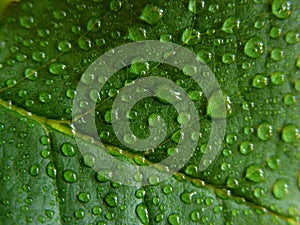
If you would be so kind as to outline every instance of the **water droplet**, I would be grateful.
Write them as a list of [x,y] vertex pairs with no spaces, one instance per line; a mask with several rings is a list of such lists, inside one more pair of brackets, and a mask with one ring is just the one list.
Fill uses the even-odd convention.
[[169,214],[168,220],[171,225],[180,225],[180,219],[178,214],[171,214],[170,216]]
[[270,31],[270,37],[275,39],[280,37],[282,33],[282,28],[278,26],[273,26]]
[[187,204],[191,204],[192,202],[192,198],[195,193],[194,192],[190,192],[184,191],[180,196],[181,200],[185,203]]
[[70,169],[69,169],[65,171],[63,175],[66,182],[67,181],[69,183],[74,183],[76,182],[78,178],[77,179],[77,174],[75,173],[76,172]]
[[59,42],[58,45],[58,50],[62,52],[67,52],[72,48],[72,44],[67,40],[63,40]]
[[267,86],[269,81],[267,77],[265,75],[261,74],[257,74],[254,78],[252,83],[253,87],[258,88],[263,88]]
[[98,32],[100,29],[101,25],[101,21],[99,19],[93,18],[89,20],[87,24],[87,30],[93,32]]
[[253,58],[259,58],[264,52],[264,43],[262,38],[256,36],[251,38],[246,42],[244,49],[245,54],[250,57]]
[[291,2],[288,0],[274,0],[272,4],[272,12],[274,15],[280,19],[285,19],[289,17],[291,13]]
[[34,22],[34,18],[30,16],[22,16],[24,17],[20,17],[20,25],[25,28],[29,29],[33,26]]
[[39,96],[39,100],[43,103],[47,103],[51,101],[51,94],[43,92],[43,94],[42,92]]
[[73,156],[77,153],[77,148],[76,150],[75,146],[68,142],[67,142],[63,144],[61,148],[62,153],[66,156],[68,157],[72,157]]
[[58,75],[62,73],[66,68],[66,66],[64,64],[60,63],[52,63],[49,67],[49,72],[55,75]]
[[194,45],[200,42],[200,32],[196,30],[191,28],[187,28],[183,33],[181,38],[182,42],[188,45]]
[[25,70],[25,77],[30,80],[37,80],[38,76],[38,74],[36,70],[32,68],[28,68],[26,69]]
[[279,168],[280,160],[278,158],[274,157],[271,158],[267,160],[267,164],[270,169],[274,170]]
[[84,202],[82,203],[86,203],[90,201],[91,197],[89,193],[87,192],[80,192],[77,197],[79,201]]
[[143,10],[142,15],[141,14],[140,19],[144,20],[146,22],[151,25],[153,25],[159,22],[161,19],[163,15],[163,10],[156,6],[149,4],[148,6],[147,4]]
[[92,213],[95,215],[99,215],[102,214],[102,210],[100,206],[94,206],[92,209]]
[[221,29],[223,29],[221,30],[227,33],[235,33],[240,26],[240,20],[233,17],[230,17],[226,19],[223,24]]
[[286,42],[290,44],[295,44],[300,41],[300,33],[295,32],[297,31],[291,30],[289,31],[288,31],[285,37]]
[[280,71],[275,71],[277,72],[273,72],[271,75],[271,82],[276,85],[279,85],[284,83],[286,79],[286,76],[284,72]]
[[136,210],[136,214],[137,212],[138,217],[142,223],[143,224],[149,224],[149,217],[148,210],[144,204],[142,203],[138,205],[137,204]]
[[191,119],[189,114],[185,112],[181,112],[178,116],[177,119],[178,123],[182,125],[188,124],[190,122],[190,118]]
[[85,214],[84,210],[80,209],[79,209],[75,211],[74,214],[77,219],[81,219],[84,218]]
[[231,63],[235,62],[235,60],[236,56],[234,54],[230,53],[227,53],[223,54],[222,58],[222,62],[225,64],[233,64]]
[[96,159],[92,154],[86,154],[85,156],[84,154],[83,160],[84,164],[89,167],[93,167],[95,165]]
[[237,180],[233,178],[229,177],[227,180],[226,185],[230,188],[236,188],[239,184],[238,180]]
[[113,11],[117,11],[121,10],[122,5],[122,1],[118,0],[112,0],[110,3],[110,9]]
[[288,142],[293,142],[297,140],[299,138],[300,132],[299,128],[295,125],[293,124],[289,124],[285,126],[284,126],[282,130],[281,139],[282,137],[283,141]]
[[6,81],[6,85],[7,87],[11,87],[15,85],[16,83],[17,85],[17,81],[14,79],[9,79]]
[[245,155],[247,155],[252,152],[254,148],[254,144],[248,141],[244,141],[240,146],[240,152]]
[[107,194],[104,198],[105,201],[107,205],[113,208],[117,206],[118,204],[118,197],[117,193],[113,192],[111,192]]
[[37,164],[32,165],[29,169],[29,173],[31,176],[35,176],[34,177],[39,175],[40,169],[39,165]]
[[190,215],[191,220],[194,222],[198,222],[199,221],[201,217],[200,218],[201,214],[198,210],[194,210]]
[[273,186],[273,194],[277,199],[281,199],[285,197],[289,192],[289,187],[288,182],[284,179],[279,179],[276,181],[275,182]]
[[283,59],[284,53],[282,49],[278,48],[274,48],[271,52],[271,56],[270,54],[272,60],[277,61],[279,61]]
[[128,38],[132,40],[133,41],[141,41],[146,39],[147,37],[147,33],[145,29],[137,26],[133,26],[128,29]]
[[148,70],[149,72],[150,66],[148,62],[135,62],[131,64],[130,68],[130,72],[137,75],[143,75],[147,74]]
[[196,14],[197,13],[198,13],[202,10],[200,9],[204,9],[205,5],[205,1],[203,0],[191,0],[189,1],[188,10]]
[[287,105],[295,105],[297,102],[296,96],[292,94],[286,94],[284,97],[284,103]]
[[197,55],[200,59],[206,63],[210,62],[212,59],[212,53],[208,51],[204,50],[200,50],[197,54]]
[[254,28],[259,30],[262,29],[265,25],[265,19],[263,18],[259,18],[259,19],[255,21]]
[[266,141],[270,139],[272,135],[273,131],[273,129],[272,125],[267,122],[264,122],[260,124],[257,130],[257,134],[258,138],[264,141]]
[[54,179],[56,177],[57,173],[57,171],[55,167],[53,162],[49,162],[47,165],[46,170],[48,176]]
[[265,176],[264,172],[260,166],[260,165],[255,164],[253,165],[249,165],[251,166],[247,167],[246,171],[246,175],[245,175],[248,180],[258,183],[263,181],[265,180]]
[[54,10],[53,12],[53,16],[55,19],[62,20],[66,18],[67,16],[66,12],[62,10]]
[[261,198],[264,194],[264,190],[260,188],[256,188],[254,191],[254,196],[257,198]]
[[78,46],[83,50],[87,51],[91,49],[92,48],[92,44],[91,40],[85,37],[81,37],[78,42]]

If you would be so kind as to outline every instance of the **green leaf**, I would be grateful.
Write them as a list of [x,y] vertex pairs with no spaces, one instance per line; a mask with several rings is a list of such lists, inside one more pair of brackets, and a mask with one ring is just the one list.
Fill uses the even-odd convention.
[[[76,0],[46,0],[34,1],[24,0],[8,7],[0,21],[0,218],[1,224],[257,224],[300,224],[300,150],[299,141],[300,55],[299,48],[300,5],[298,0],[188,1],[172,1],[94,0],[90,1]],[[211,127],[211,111],[220,109],[214,92],[205,97],[203,91],[189,75],[193,68],[189,67],[180,70],[169,65],[153,62],[141,63],[137,61],[114,74],[105,84],[100,93],[93,91],[88,95],[96,104],[95,121],[99,136],[111,155],[124,162],[141,166],[160,162],[174,153],[181,136],[180,129],[189,118],[187,114],[179,114],[172,104],[161,98],[149,97],[138,101],[128,114],[131,131],[139,140],[150,136],[150,127],[159,126],[163,120],[167,126],[166,139],[154,150],[142,152],[129,148],[116,137],[111,122],[111,108],[119,91],[136,79],[149,76],[157,76],[169,79],[185,90],[197,109],[200,120],[199,141],[192,157],[184,167],[167,180],[159,182],[156,177],[150,177],[151,186],[131,187],[111,181],[93,169],[96,162],[92,155],[85,155],[78,148],[72,132],[72,105],[80,78],[87,86],[95,82],[94,76],[83,76],[84,72],[99,56],[112,49],[127,43],[141,40],[159,40],[178,44],[189,49],[199,56],[212,70],[221,87],[226,107],[226,135],[222,143],[222,150],[205,171],[199,171],[198,166],[202,157],[209,149],[208,143]],[[91,133],[81,137],[87,142]],[[124,141],[132,141],[131,136],[125,136]],[[4,1],[0,8],[12,1]],[[81,102],[81,107],[86,107],[85,102]]]

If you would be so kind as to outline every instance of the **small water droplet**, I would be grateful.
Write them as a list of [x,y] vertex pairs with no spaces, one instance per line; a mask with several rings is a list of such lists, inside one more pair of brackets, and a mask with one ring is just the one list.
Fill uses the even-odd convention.
[[81,37],[78,42],[78,45],[82,50],[87,51],[91,49],[92,48],[92,44],[91,40],[85,37]]
[[273,194],[277,199],[281,199],[285,197],[289,192],[289,187],[288,182],[284,179],[279,179],[276,181],[275,182],[273,186]]
[[117,193],[113,192],[111,192],[107,194],[104,198],[106,204],[111,207],[114,208],[118,205],[118,197]]
[[36,177],[34,176],[38,176],[40,172],[40,168],[38,164],[36,164],[32,165],[29,169],[29,173],[30,175]]
[[101,21],[99,19],[93,18],[89,20],[87,24],[87,30],[93,32],[98,32],[100,29],[101,25]]
[[86,203],[90,201],[91,197],[89,193],[87,192],[80,192],[77,197],[79,201],[84,202],[82,203]]
[[287,32],[285,38],[286,42],[290,44],[295,44],[300,41],[300,33],[295,32],[297,31],[291,30]]
[[57,171],[55,167],[53,162],[49,162],[47,165],[46,170],[47,175],[52,178],[54,179],[56,177],[57,173]]
[[280,161],[277,157],[273,157],[267,160],[267,164],[270,169],[274,170],[279,168]]
[[54,10],[53,12],[53,16],[55,19],[62,20],[66,18],[67,16],[66,12],[62,10]]
[[286,74],[284,72],[280,71],[276,71],[276,72],[271,73],[271,82],[276,85],[279,85],[284,83],[286,79]]
[[226,19],[223,24],[221,29],[223,29],[221,30],[227,33],[235,33],[240,27],[240,20],[233,17],[230,17]]
[[146,22],[151,25],[153,25],[159,22],[161,19],[163,15],[163,10],[160,8],[156,6],[149,4],[148,6],[147,4],[143,10],[142,15],[141,14],[140,19],[144,20]]
[[79,209],[75,211],[74,214],[77,219],[80,219],[84,218],[85,214],[84,210],[83,209]]
[[65,53],[66,52],[67,52],[72,48],[72,44],[67,40],[63,40],[59,42],[58,45],[58,50]]
[[128,28],[128,38],[132,40],[133,41],[141,41],[146,39],[147,37],[147,33],[145,29],[141,27],[135,26]]
[[264,122],[260,124],[257,130],[257,134],[258,138],[264,141],[265,141],[269,140],[272,136],[273,132],[273,128],[271,124],[267,122]]
[[265,180],[265,176],[264,172],[261,167],[260,165],[255,164],[253,165],[249,165],[251,166],[247,167],[246,171],[246,175],[245,175],[248,180],[258,183],[263,181]]
[[43,94],[42,92],[39,96],[39,100],[43,103],[47,103],[51,101],[51,94],[43,92]]
[[70,169],[69,169],[65,171],[63,175],[66,182],[67,181],[69,183],[74,183],[76,182],[78,178],[77,179],[77,174],[75,173],[76,172]]
[[199,13],[203,8],[204,10],[205,5],[205,1],[203,0],[191,0],[189,1],[188,10],[196,14],[197,13]]
[[236,56],[234,54],[230,53],[227,53],[223,54],[222,58],[222,62],[225,64],[231,64],[235,62]]
[[245,54],[250,57],[253,58],[259,58],[264,52],[264,43],[262,38],[256,36],[251,38],[246,42],[244,49]]
[[172,213],[174,214],[169,215],[168,220],[168,222],[172,225],[180,225],[180,218],[178,214]]
[[200,42],[200,32],[196,30],[191,28],[187,28],[183,33],[181,38],[182,42],[188,45],[194,45]]
[[278,48],[274,48],[271,52],[271,56],[270,54],[271,59],[275,61],[279,61],[283,59],[284,53],[282,49]]
[[257,74],[253,79],[252,83],[253,87],[258,88],[263,88],[267,86],[269,81],[267,77],[265,75],[261,74]]
[[74,145],[68,142],[67,142],[63,144],[61,148],[62,153],[66,156],[68,157],[72,157],[73,156],[77,153],[77,150]]
[[194,222],[198,222],[200,220],[201,216],[201,215],[200,211],[196,210],[192,211],[192,213],[190,215],[191,220]]
[[300,135],[300,131],[298,127],[296,125],[292,124],[287,124],[289,125],[284,126],[282,130],[281,139],[282,137],[283,141],[288,142],[292,142],[296,141],[299,137]]

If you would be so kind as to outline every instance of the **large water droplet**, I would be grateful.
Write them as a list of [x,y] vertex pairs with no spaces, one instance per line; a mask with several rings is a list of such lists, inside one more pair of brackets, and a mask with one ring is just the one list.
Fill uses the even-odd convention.
[[138,217],[142,223],[143,224],[149,224],[149,217],[148,210],[144,204],[142,203],[138,205],[137,204],[136,210],[136,214],[137,212]]
[[264,52],[264,43],[262,38],[256,36],[251,38],[246,42],[244,49],[245,54],[250,57],[253,58],[257,58],[261,56]]
[[254,144],[249,141],[244,141],[240,146],[240,152],[245,155],[246,155],[250,154],[253,150],[254,148]]
[[77,153],[77,148],[76,150],[75,146],[68,142],[67,142],[63,144],[61,148],[63,154],[68,157],[72,157],[73,156]]
[[291,13],[291,2],[288,0],[274,0],[272,4],[272,13],[277,17],[281,19],[285,19],[289,17]]
[[288,193],[289,191],[289,187],[288,182],[284,179],[280,179],[276,181],[275,182],[273,186],[273,193],[276,198],[281,199],[285,197]]

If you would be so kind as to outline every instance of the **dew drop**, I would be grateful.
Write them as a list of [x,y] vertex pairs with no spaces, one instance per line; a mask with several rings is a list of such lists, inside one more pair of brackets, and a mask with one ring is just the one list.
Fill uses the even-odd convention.
[[81,37],[78,42],[78,45],[82,50],[87,51],[91,49],[92,48],[92,44],[91,40],[85,37]]
[[275,61],[279,61],[283,59],[284,53],[282,49],[278,48],[274,48],[271,52],[271,56],[270,54],[271,59]]
[[43,92],[43,94],[42,92],[39,96],[39,100],[43,103],[47,103],[51,101],[51,94]]
[[86,203],[90,201],[91,197],[89,193],[87,192],[80,192],[77,197],[79,201],[84,202],[82,203]]
[[46,170],[47,175],[52,178],[54,179],[56,177],[57,173],[57,171],[55,167],[53,162],[49,162],[47,165]]
[[67,52],[72,48],[72,44],[67,40],[63,40],[59,42],[58,45],[58,50],[65,53],[66,52]]
[[295,95],[291,94],[286,94],[284,97],[284,103],[287,105],[295,105],[297,103],[297,99]]
[[65,171],[63,175],[66,182],[67,181],[69,183],[74,183],[76,182],[78,178],[77,179],[77,174],[75,173],[76,172],[70,169],[69,169]]
[[101,21],[99,19],[93,18],[89,20],[87,24],[87,30],[93,32],[98,32],[100,29],[101,25]]
[[26,68],[25,71],[25,77],[30,80],[35,81],[33,80],[37,80],[38,76],[38,74],[36,70],[32,68]]
[[222,58],[222,62],[225,64],[231,64],[235,62],[236,56],[234,54],[230,53],[227,53],[223,54]]
[[264,141],[265,141],[269,140],[272,136],[273,130],[273,128],[271,124],[267,122],[264,122],[260,124],[257,130],[257,134],[258,138]]
[[121,10],[122,5],[122,1],[118,0],[112,0],[110,3],[110,9],[113,11],[117,11]]
[[277,18],[281,19],[285,19],[289,17],[291,13],[291,2],[288,0],[274,0],[272,4],[272,12]]
[[257,74],[253,79],[252,83],[253,87],[261,89],[262,88],[263,88],[267,86],[269,81],[267,77],[265,75],[261,74]]
[[196,30],[191,28],[187,28],[183,33],[181,38],[182,42],[188,45],[194,45],[200,42],[200,32]]
[[278,158],[274,157],[271,158],[267,160],[267,164],[270,169],[274,170],[279,168],[280,160]]
[[293,124],[289,124],[283,127],[281,137],[284,142],[293,142],[297,140],[299,138],[300,132],[299,128],[295,125]]
[[223,24],[221,29],[223,29],[221,30],[227,33],[235,33],[240,26],[240,20],[233,17],[230,17],[226,19]]
[[278,179],[274,184],[272,189],[273,193],[273,195],[276,197],[274,198],[280,199],[284,198],[289,192],[289,187],[288,182],[284,179]]
[[132,40],[133,41],[141,41],[146,39],[147,37],[147,33],[145,29],[137,26],[133,26],[128,29],[128,38]]
[[143,224],[149,224],[149,215],[148,210],[144,204],[142,203],[138,205],[137,204],[136,211],[137,215],[139,219],[142,223]]
[[49,72],[54,75],[58,75],[62,73],[66,68],[66,65],[65,65],[61,63],[52,63],[49,67]]
[[253,165],[249,165],[251,166],[247,167],[246,171],[246,175],[245,175],[248,180],[258,183],[263,181],[265,180],[265,176],[264,172],[260,166],[260,165],[255,164]]
[[197,13],[198,13],[202,10],[200,9],[204,9],[205,5],[205,1],[203,0],[191,0],[189,1],[188,10],[196,14]]
[[24,17],[20,17],[20,25],[25,28],[29,29],[33,26],[34,22],[34,18],[30,16],[22,16]]
[[288,31],[285,37],[286,42],[290,44],[295,44],[300,41],[300,33],[295,32],[297,31],[291,30],[289,31]]
[[46,57],[46,54],[44,52],[36,51],[34,53],[33,51],[32,58],[33,60],[37,62],[41,62],[45,61]]
[[201,217],[201,213],[197,210],[196,210],[192,211],[192,213],[190,215],[191,220],[194,222],[198,222],[199,221]]
[[53,16],[55,19],[62,20],[66,18],[67,16],[66,12],[62,10],[54,10],[53,12]]
[[163,10],[156,6],[149,4],[148,6],[147,4],[143,10],[142,15],[141,14],[140,19],[144,20],[146,22],[151,25],[153,25],[159,22],[161,19],[163,15]]
[[169,214],[168,221],[171,225],[180,225],[180,219],[178,214],[171,214],[170,216]]
[[100,206],[94,206],[92,209],[92,213],[95,215],[99,215],[102,214],[102,210]]
[[111,207],[114,208],[118,205],[118,197],[117,193],[113,192],[111,192],[107,194],[104,198],[106,204]]
[[66,156],[68,157],[72,157],[73,156],[77,153],[77,150],[74,145],[68,142],[67,142],[63,144],[61,148],[62,153]]
[[254,148],[254,144],[248,141],[244,141],[240,146],[240,152],[245,155],[246,155],[250,154],[253,150]]
[[75,211],[74,214],[77,219],[81,219],[84,218],[85,214],[84,210],[80,209],[79,209]]
[[253,58],[259,58],[264,52],[264,43],[262,38],[256,36],[251,38],[246,42],[244,49],[245,54],[250,57]]
[[29,174],[34,177],[39,175],[40,172],[40,168],[38,164],[36,164],[32,165],[29,169]]
[[270,31],[270,36],[271,38],[276,39],[280,37],[282,33],[282,28],[278,26],[273,26]]
[[271,73],[271,82],[276,85],[279,85],[284,83],[286,79],[286,74],[284,72],[280,71],[276,71],[276,72]]

